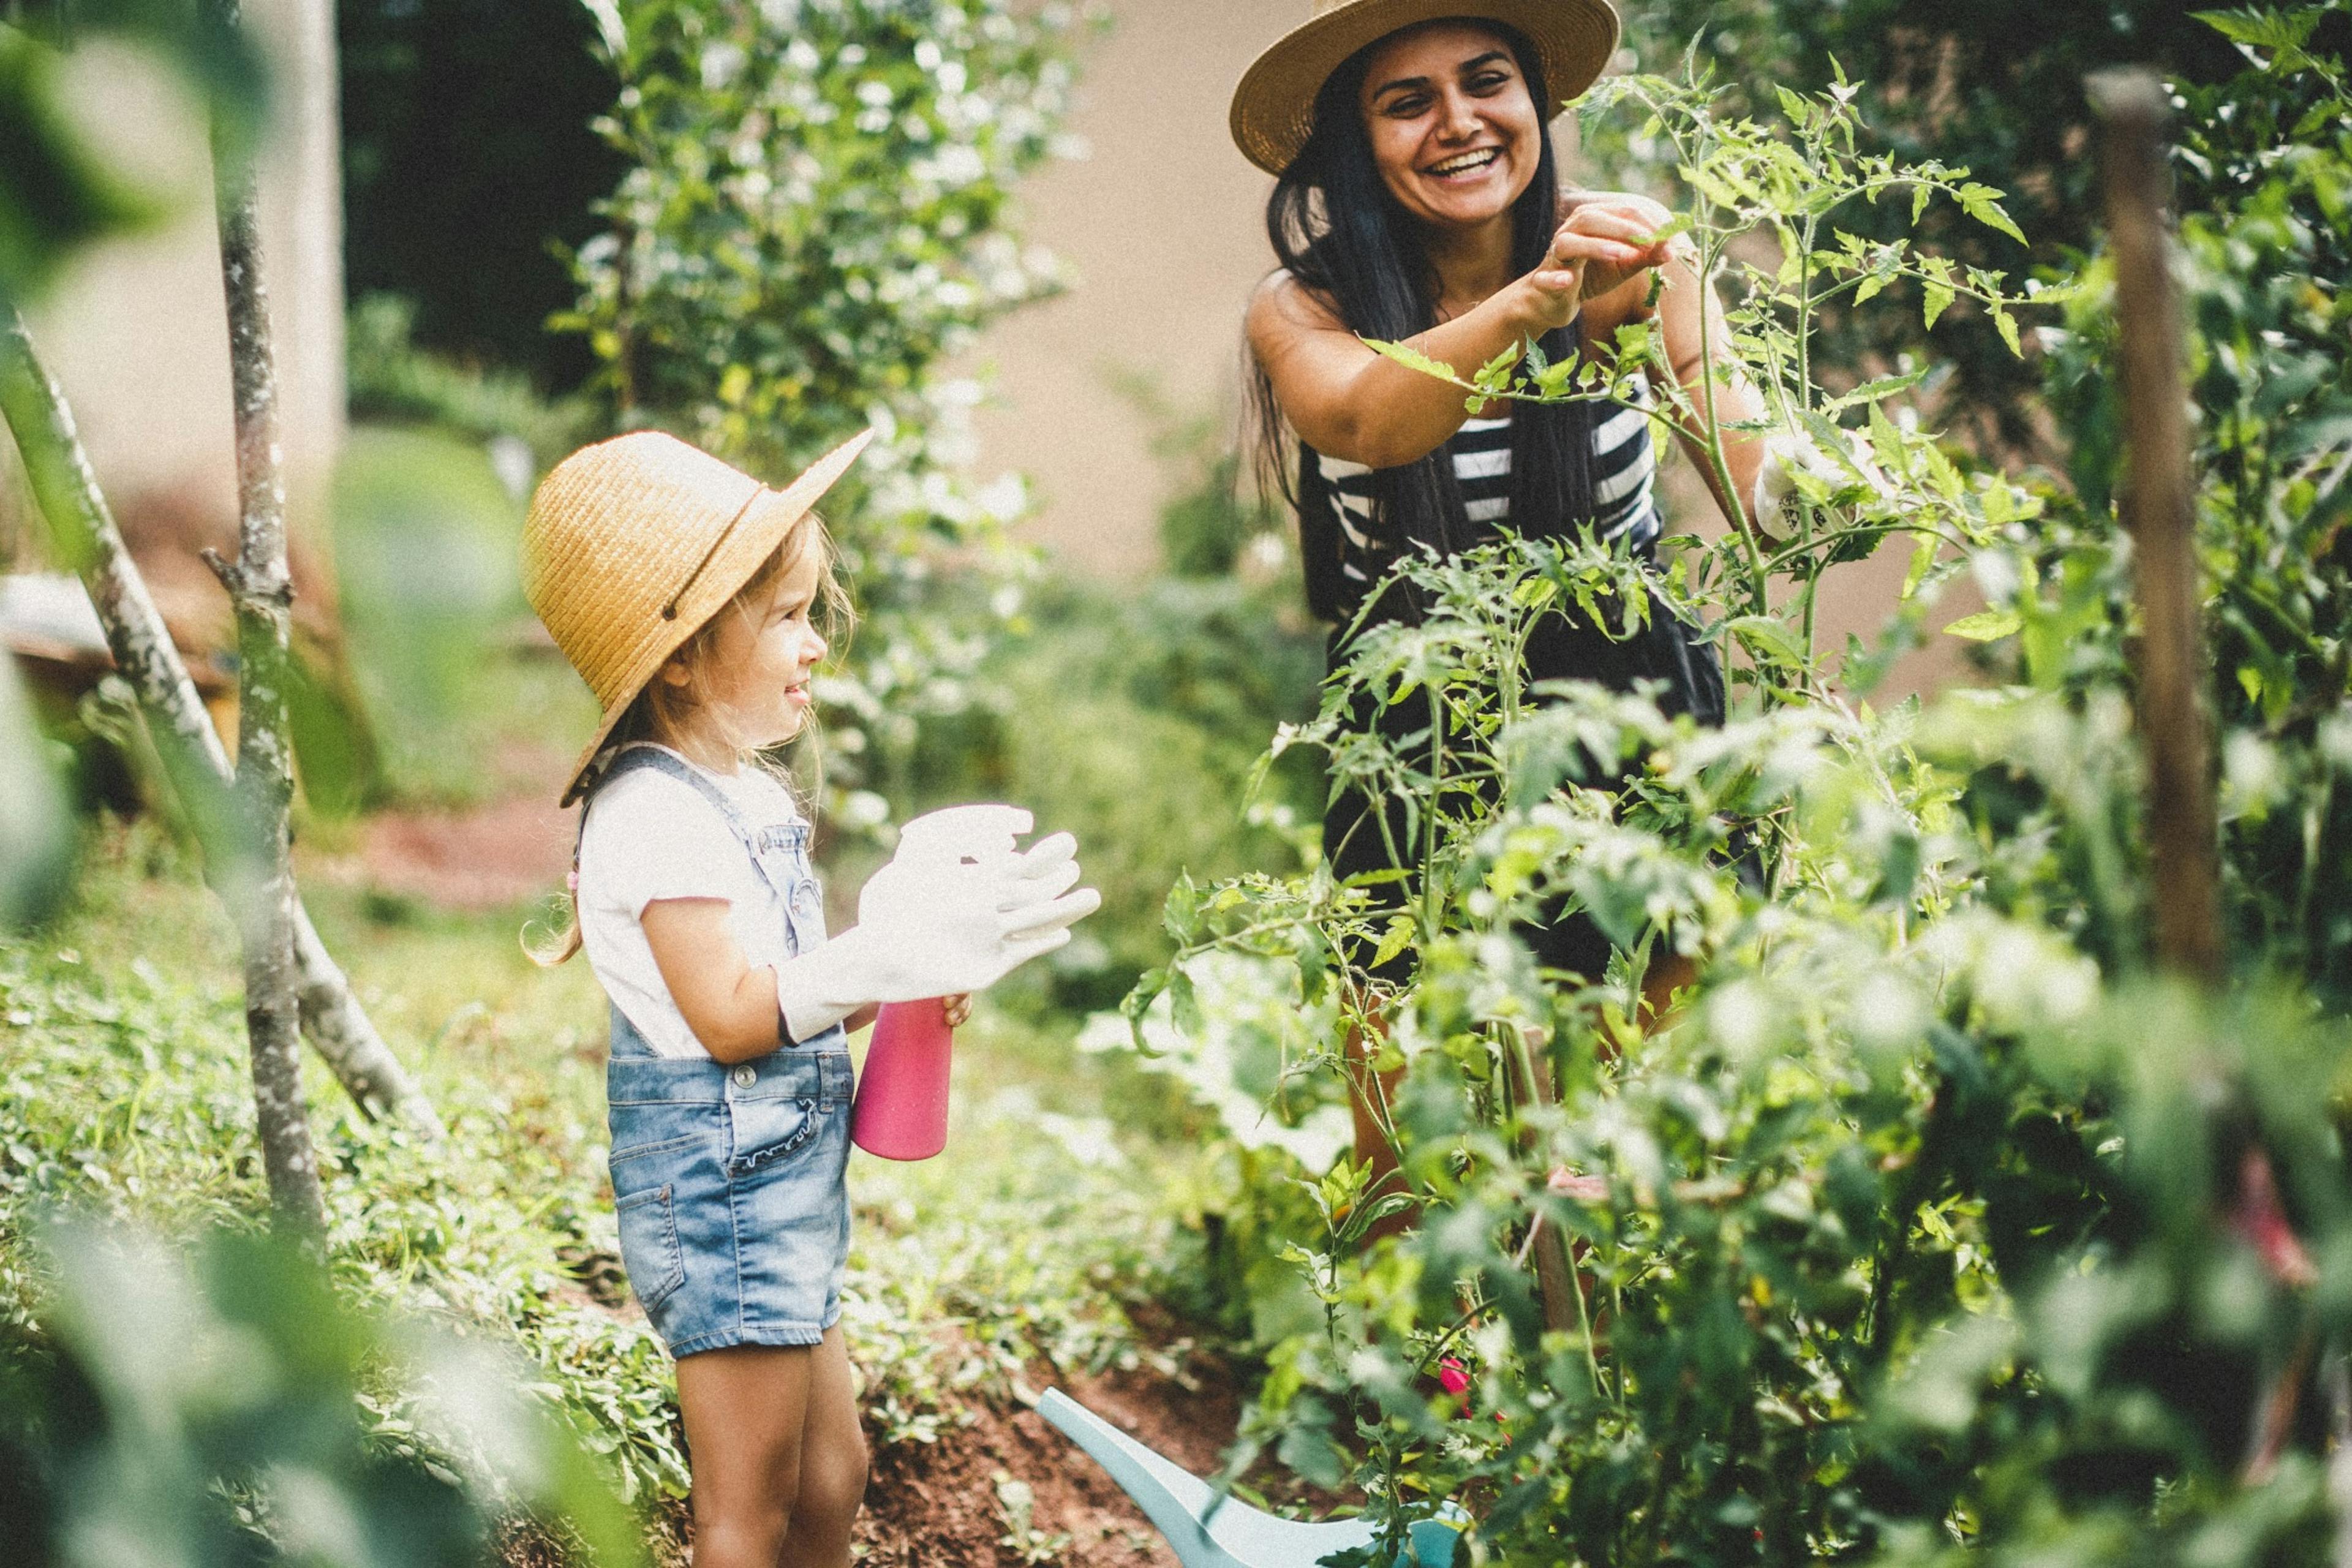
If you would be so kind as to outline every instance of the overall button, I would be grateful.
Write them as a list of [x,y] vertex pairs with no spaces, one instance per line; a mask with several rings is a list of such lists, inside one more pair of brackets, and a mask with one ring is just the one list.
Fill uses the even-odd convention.
[[756,1068],[747,1064],[737,1066],[730,1076],[735,1087],[748,1089],[755,1084],[757,1078]]

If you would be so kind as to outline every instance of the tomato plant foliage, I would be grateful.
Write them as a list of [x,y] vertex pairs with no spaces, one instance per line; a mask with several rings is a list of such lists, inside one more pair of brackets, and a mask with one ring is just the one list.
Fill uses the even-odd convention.
[[[1503,540],[1466,556],[1402,563],[1419,616],[1357,635],[1315,721],[1281,732],[1342,784],[1391,798],[1413,881],[1402,907],[1317,873],[1180,888],[1168,910],[1180,955],[1129,999],[1142,1040],[1221,1024],[1232,964],[1255,964],[1302,1003],[1282,1039],[1284,1093],[1344,1073],[1343,1030],[1368,1034],[1402,1172],[1297,1172],[1318,1218],[1283,1243],[1321,1308],[1319,1323],[1276,1343],[1250,1437],[1323,1481],[1357,1480],[1394,1521],[1462,1503],[1480,1560],[1513,1563],[2319,1563],[2352,1542],[2338,1468],[2352,1462],[2352,1229],[2342,1131],[2352,1051],[2345,1014],[2352,884],[2352,691],[2346,665],[2352,426],[2344,366],[2352,104],[2325,7],[2212,17],[2248,68],[2186,96],[2179,157],[2209,630],[2234,975],[2219,995],[2182,989],[2149,965],[2127,540],[2118,529],[2112,283],[2095,252],[2028,283],[1860,226],[1850,213],[1935,210],[2006,234],[2002,194],[1959,167],[1874,152],[1843,77],[1759,123],[1703,85],[1622,80],[1601,100],[1677,165],[1692,245],[1728,286],[1722,324],[1795,480],[1781,513],[1651,571],[1581,540]],[[1929,367],[1898,363],[1873,381],[1815,362],[1818,310],[1883,294],[1932,317],[1962,303],[2036,363],[2067,468],[2006,472],[1937,439]],[[1734,718],[1717,731],[1573,681],[1522,695],[1517,656],[1534,619],[1564,605],[1605,622],[1684,613],[1738,654]],[[1937,585],[1966,574],[1988,607],[1948,629],[1981,643],[1992,684],[1880,710],[1860,697],[1893,649],[1931,634]],[[1912,553],[1907,599],[1882,646],[1817,647],[1813,607],[1829,566],[1888,544]],[[1608,365],[1550,365],[1523,352],[1456,379],[1470,397],[1601,395],[1657,351],[1637,326]],[[1590,911],[1622,949],[1604,975],[1540,973],[1517,933],[1565,906]],[[1349,984],[1336,952],[1413,953],[1413,979],[1385,996]],[[1640,1012],[1643,973],[1673,954],[1697,976],[1665,1020]],[[1724,427],[1704,386],[1663,401],[1717,464]],[[1562,1237],[1578,1283],[1547,1310],[1530,1261]],[[1363,1247],[1379,1217],[1413,1211],[1407,1237]],[[1370,704],[1403,721],[1370,733],[1349,715]]]

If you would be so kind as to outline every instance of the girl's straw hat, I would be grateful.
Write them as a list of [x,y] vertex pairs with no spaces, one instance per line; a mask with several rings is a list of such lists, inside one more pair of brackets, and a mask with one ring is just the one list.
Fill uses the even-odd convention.
[[1395,31],[1422,23],[1454,18],[1496,21],[1515,28],[1530,39],[1543,65],[1548,89],[1561,101],[1579,96],[1597,79],[1617,47],[1622,24],[1611,0],[1314,0],[1313,16],[1263,53],[1244,76],[1234,94],[1230,119],[1233,136],[1246,157],[1270,173],[1280,174],[1295,160],[1311,132],[1316,98],[1333,71],[1356,52]]
[[876,434],[869,429],[834,450],[779,491],[679,439],[660,432],[638,431],[583,448],[558,464],[537,488],[523,532],[521,574],[527,598],[603,707],[602,723],[568,779],[561,804],[570,805],[616,722],[668,658],[736,595],[814,504],[844,474]]

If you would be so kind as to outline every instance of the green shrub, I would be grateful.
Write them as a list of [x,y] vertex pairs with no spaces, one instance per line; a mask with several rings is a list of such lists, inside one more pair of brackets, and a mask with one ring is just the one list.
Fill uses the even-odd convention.
[[[603,131],[632,165],[602,212],[609,226],[575,253],[582,302],[562,323],[586,332],[604,369],[600,383],[623,426],[659,422],[779,481],[867,424],[883,435],[825,510],[865,616],[853,660],[820,684],[829,738],[828,782],[848,787],[886,778],[924,717],[959,710],[988,640],[1018,608],[1025,560],[1003,532],[1027,504],[1016,479],[977,488],[961,474],[979,385],[942,368],[990,320],[1053,291],[1061,275],[1051,257],[1020,241],[1008,204],[1016,181],[1052,153],[1073,80],[1072,53],[1085,19],[1071,5],[941,0],[622,0],[596,6],[623,91]],[[834,813],[836,826],[875,826],[882,803],[867,795]]]

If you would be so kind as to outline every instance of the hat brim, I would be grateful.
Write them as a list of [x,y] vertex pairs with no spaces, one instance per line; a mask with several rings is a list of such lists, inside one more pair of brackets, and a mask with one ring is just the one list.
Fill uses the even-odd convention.
[[849,469],[877,433],[869,428],[829,452],[782,489],[764,489],[749,502],[746,510],[679,602],[669,635],[649,645],[617,689],[592,740],[572,768],[560,803],[568,808],[582,793],[591,770],[615,727],[664,663],[738,594],[790,532]]
[[[1331,74],[1356,52],[1404,27],[1452,18],[1501,23],[1527,36],[1543,63],[1547,89],[1563,103],[1581,95],[1600,76],[1617,48],[1622,26],[1610,0],[1364,0],[1313,19],[1290,32],[1262,54],[1241,79],[1231,107],[1230,128],[1238,148],[1257,166],[1279,176],[1295,161],[1312,131],[1316,100]],[[1557,106],[1544,106],[1547,119]]]

